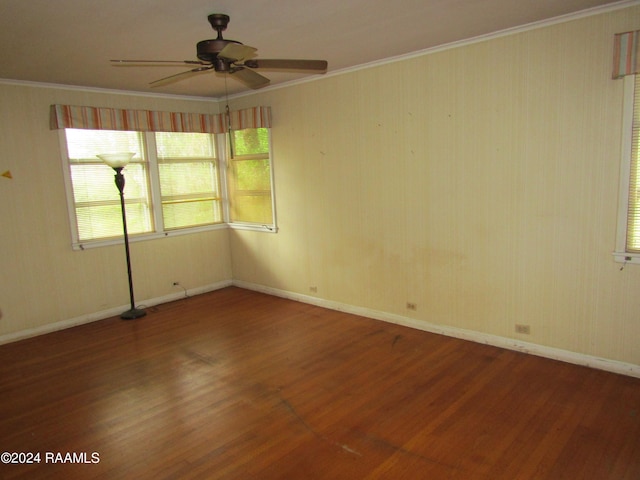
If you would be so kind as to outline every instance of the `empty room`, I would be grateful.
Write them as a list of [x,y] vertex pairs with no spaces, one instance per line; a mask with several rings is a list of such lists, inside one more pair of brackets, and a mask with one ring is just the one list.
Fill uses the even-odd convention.
[[0,2],[0,479],[537,479],[638,480],[640,467],[640,0],[467,0],[189,1],[88,2],[84,0]]

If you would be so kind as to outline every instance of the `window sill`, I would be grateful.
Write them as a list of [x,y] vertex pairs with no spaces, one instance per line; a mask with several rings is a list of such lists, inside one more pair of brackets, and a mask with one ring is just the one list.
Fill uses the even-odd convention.
[[[152,240],[175,236],[192,234],[229,228],[233,229],[254,231],[266,233],[277,233],[278,229],[275,225],[261,225],[233,223],[219,223],[221,224],[210,225],[185,229],[173,230],[158,233],[156,232],[129,236],[129,243]],[[123,237],[118,237],[109,239],[93,241],[73,243],[72,249],[78,251],[94,248],[115,245],[119,245],[123,243]]]
[[[158,239],[175,236],[193,234],[197,233],[224,229],[228,228],[228,224],[224,223],[219,223],[219,224],[196,227],[185,229],[171,230],[163,232],[156,232],[143,234],[131,235],[129,237],[129,243]],[[73,243],[71,248],[74,250],[85,250],[93,248],[123,244],[123,236],[109,239],[83,242]]]
[[621,263],[625,265],[630,265],[635,264],[640,265],[640,254],[636,253],[617,252],[613,252],[613,255],[616,262]]
[[239,230],[243,230],[256,231],[266,233],[278,233],[278,228],[274,225],[270,225],[262,224],[264,225],[251,224],[235,223],[231,223],[227,225],[232,229]]

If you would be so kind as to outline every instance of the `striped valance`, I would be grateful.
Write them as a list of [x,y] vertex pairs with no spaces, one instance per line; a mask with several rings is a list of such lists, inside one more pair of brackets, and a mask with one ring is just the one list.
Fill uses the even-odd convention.
[[230,112],[230,123],[225,114],[206,114],[139,110],[63,105],[51,105],[50,129],[57,129],[70,128],[104,130],[148,131],[167,132],[216,133],[226,133],[230,124],[232,129],[237,130],[249,128],[271,128],[271,107],[256,107]]
[[640,73],[640,58],[638,54],[640,38],[640,30],[616,34],[614,37],[614,50],[613,73],[613,78],[616,79],[629,75]]
[[250,128],[271,128],[271,111],[270,107],[256,107],[254,108],[250,108],[237,111],[230,111],[231,127],[232,130],[240,130]]

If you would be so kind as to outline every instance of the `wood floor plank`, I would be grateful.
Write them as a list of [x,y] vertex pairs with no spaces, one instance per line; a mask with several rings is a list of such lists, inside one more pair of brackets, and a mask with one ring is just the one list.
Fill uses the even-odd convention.
[[[640,380],[437,335],[232,287],[150,308],[146,317],[133,321],[108,319],[0,347],[0,452],[41,452],[42,463],[29,465],[0,464],[0,479],[355,479],[454,478],[467,480],[532,479],[636,480],[640,478]],[[99,453],[99,463],[77,464],[44,462],[44,453]]]

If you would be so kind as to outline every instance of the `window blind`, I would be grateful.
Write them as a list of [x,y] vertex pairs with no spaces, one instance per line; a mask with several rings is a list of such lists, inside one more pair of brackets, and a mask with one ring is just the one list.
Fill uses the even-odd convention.
[[155,134],[161,195],[163,219],[165,229],[174,229],[223,222],[215,144],[212,135],[197,133],[173,133],[159,132]]
[[627,217],[627,228],[626,251],[633,253],[640,253],[640,75],[636,75],[635,79],[634,98],[634,105],[632,129],[632,151],[631,166],[629,180],[629,197]]
[[149,189],[147,178],[147,162],[140,132],[108,131],[96,131],[77,129],[66,129],[66,134],[70,174],[73,186],[73,197],[77,221],[78,241],[84,241],[92,239],[118,237],[122,235],[122,220],[119,196],[114,180],[114,171],[102,162],[96,155],[116,151],[132,152],[136,154],[126,168],[125,198],[128,232],[132,234],[150,232],[153,228]]

